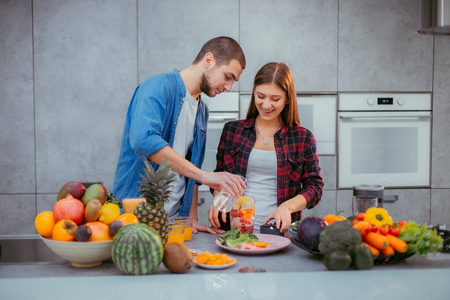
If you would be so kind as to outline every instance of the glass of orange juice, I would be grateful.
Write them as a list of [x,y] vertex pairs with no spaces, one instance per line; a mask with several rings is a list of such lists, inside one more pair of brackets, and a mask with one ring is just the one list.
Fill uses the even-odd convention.
[[173,223],[169,224],[169,230],[167,244],[175,243],[184,244],[184,225],[179,223]]
[[130,213],[134,214],[134,210],[137,205],[142,202],[146,201],[146,199],[144,198],[125,198],[122,200],[123,208],[123,213]]
[[184,227],[184,240],[187,241],[191,240],[192,238],[192,233],[193,219],[192,217],[184,216],[177,216],[179,217],[174,217],[170,219],[171,222],[175,224],[182,224]]

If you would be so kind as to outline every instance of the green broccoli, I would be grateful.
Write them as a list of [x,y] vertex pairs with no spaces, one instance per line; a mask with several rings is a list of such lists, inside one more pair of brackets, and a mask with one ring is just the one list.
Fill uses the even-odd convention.
[[329,225],[327,225],[321,233],[319,239],[319,249],[320,253],[324,255],[331,251],[338,250],[343,250],[347,252],[347,253],[351,253],[353,247],[361,243],[362,241],[361,235],[357,229],[353,228],[351,221],[347,220],[337,221]]

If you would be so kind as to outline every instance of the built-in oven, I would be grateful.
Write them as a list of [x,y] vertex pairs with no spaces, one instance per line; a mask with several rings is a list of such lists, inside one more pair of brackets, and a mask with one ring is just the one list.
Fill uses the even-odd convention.
[[431,135],[431,94],[427,93],[340,93],[338,107],[338,188],[350,188],[356,185],[365,184],[375,184],[387,187],[430,187]]
[[[309,129],[314,135],[317,146],[317,153],[320,155],[336,155],[336,109],[337,103],[336,95],[316,94],[299,94],[297,97],[297,103],[300,120],[302,126]],[[246,118],[247,113],[250,102],[251,96],[250,94],[241,94],[240,99],[240,118],[242,119]]]

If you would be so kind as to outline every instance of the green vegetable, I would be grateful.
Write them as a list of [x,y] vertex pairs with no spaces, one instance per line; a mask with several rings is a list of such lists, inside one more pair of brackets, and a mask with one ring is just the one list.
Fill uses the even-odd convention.
[[351,264],[352,263],[352,259],[348,253],[346,251],[342,250],[334,250],[327,253],[324,258],[324,264],[328,270],[344,270],[348,268]]
[[351,253],[353,267],[358,270],[369,270],[373,267],[374,263],[374,260],[371,252],[367,245],[363,243],[354,246]]
[[420,225],[413,221],[408,221],[401,231],[398,237],[399,238],[404,241],[408,244],[408,248],[407,253],[415,253],[424,256],[426,256],[429,251],[434,253],[442,249],[443,245],[443,241],[442,237],[438,235],[437,231],[434,229],[428,229],[427,224]]
[[117,196],[116,197],[113,193],[109,193],[107,196],[107,201],[106,199],[105,203],[112,203],[117,204],[120,208],[124,207],[122,205],[122,203]]
[[352,215],[348,217],[347,216],[347,220],[353,221],[353,220],[357,219],[356,215]]
[[357,229],[353,228],[351,221],[347,220],[336,222],[326,226],[320,234],[319,241],[319,250],[321,254],[325,255],[329,252],[336,250],[343,250],[347,252],[347,253],[351,253],[354,246],[360,244],[362,241],[361,235]]
[[252,233],[248,232],[242,233],[234,229],[233,229],[226,232],[216,239],[222,244],[222,245],[233,248],[237,247],[242,244],[248,242],[254,242],[259,241],[258,237]]

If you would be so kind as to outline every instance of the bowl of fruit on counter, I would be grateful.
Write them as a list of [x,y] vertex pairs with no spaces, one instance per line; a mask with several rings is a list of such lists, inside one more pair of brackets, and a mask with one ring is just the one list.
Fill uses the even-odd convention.
[[62,258],[68,261],[75,267],[92,267],[100,265],[103,261],[110,258],[114,236],[122,226],[138,222],[137,216],[129,213],[123,215],[120,208],[121,202],[112,194],[107,195],[106,190],[102,184],[93,184],[86,189],[82,183],[76,182],[68,182],[63,187],[58,195],[57,200],[51,210],[40,212],[35,219],[35,227],[44,243],[54,252]]

